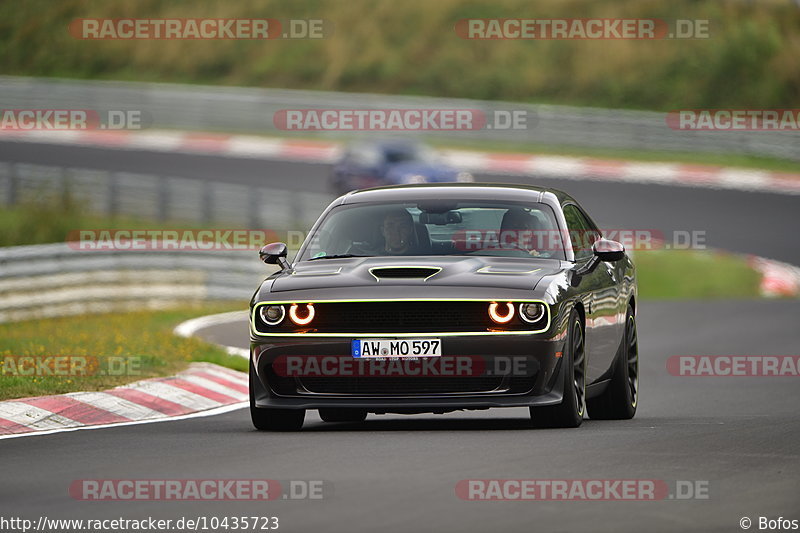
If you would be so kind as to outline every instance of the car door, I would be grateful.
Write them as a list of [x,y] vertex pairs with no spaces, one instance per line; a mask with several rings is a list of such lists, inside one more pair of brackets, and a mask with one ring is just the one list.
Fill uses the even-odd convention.
[[598,379],[611,366],[619,341],[618,311],[619,307],[619,285],[613,265],[606,262],[598,261],[590,268],[591,263],[594,259],[592,245],[601,235],[599,230],[575,203],[567,203],[562,207],[567,225],[578,271],[584,273],[580,274],[578,288],[586,314],[586,333],[587,373],[590,383]]

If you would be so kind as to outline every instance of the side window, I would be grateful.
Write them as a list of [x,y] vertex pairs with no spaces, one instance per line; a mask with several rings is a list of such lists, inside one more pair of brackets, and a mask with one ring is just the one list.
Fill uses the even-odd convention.
[[563,211],[567,225],[570,239],[576,260],[582,260],[592,256],[592,245],[600,236],[583,214],[575,205],[569,204],[563,207]]

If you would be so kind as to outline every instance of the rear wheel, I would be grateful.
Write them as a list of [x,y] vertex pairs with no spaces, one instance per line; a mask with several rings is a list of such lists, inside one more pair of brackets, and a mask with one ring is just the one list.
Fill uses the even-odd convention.
[[588,411],[591,419],[631,419],[635,414],[638,402],[639,368],[637,328],[633,308],[629,305],[627,310],[624,340],[616,359],[611,381],[604,392],[599,396],[588,400]]
[[250,407],[251,420],[256,429],[264,431],[297,431],[301,429],[304,421],[305,413],[304,409],[259,408],[255,406],[255,398],[253,384],[253,379],[258,379],[253,370],[251,362],[249,387]]
[[322,420],[326,422],[363,422],[367,416],[367,412],[365,409],[345,408],[321,408],[319,411],[319,415]]
[[568,337],[562,361],[564,378],[564,393],[562,402],[557,405],[529,408],[533,426],[543,428],[573,428],[581,425],[586,409],[585,382],[585,375],[586,365],[584,331],[578,314],[574,309],[570,312]]

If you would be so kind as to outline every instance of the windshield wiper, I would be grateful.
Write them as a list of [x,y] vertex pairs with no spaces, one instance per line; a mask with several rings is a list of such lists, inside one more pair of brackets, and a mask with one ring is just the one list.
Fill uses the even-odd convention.
[[334,255],[327,255],[311,258],[307,261],[311,261],[323,259],[338,259],[342,258],[365,257],[373,257],[369,255],[349,254],[338,254]]

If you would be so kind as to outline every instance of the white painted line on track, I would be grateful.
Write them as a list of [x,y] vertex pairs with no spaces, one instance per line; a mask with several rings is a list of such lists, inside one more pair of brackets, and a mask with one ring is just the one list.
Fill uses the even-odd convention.
[[163,417],[163,418],[140,420],[107,424],[87,426],[67,427],[56,429],[4,435],[0,435],[0,440],[24,437],[38,436],[82,430],[89,430],[119,427],[134,425],[176,421],[218,415],[241,409],[248,407],[249,402],[240,402],[211,409],[183,415]]
[[236,399],[242,400],[247,399],[247,394],[244,394],[239,391],[202,377],[194,375],[188,375],[181,378],[186,381],[197,385],[204,388],[230,397]]
[[173,331],[178,336],[187,338],[193,336],[195,332],[201,329],[212,326],[242,320],[247,320],[249,315],[249,311],[242,310],[203,316],[184,321],[176,326]]
[[133,389],[138,390],[157,397],[177,404],[190,409],[211,409],[221,406],[220,402],[205,397],[190,391],[174,386],[168,384],[168,382],[156,381],[144,381],[138,383]]
[[112,414],[133,420],[147,419],[152,418],[160,418],[166,416],[165,414],[122,398],[102,392],[78,392],[65,395],[75,400],[82,402]]
[[31,405],[24,403],[24,401],[10,401],[0,403],[0,418],[34,429],[49,430],[57,430],[64,429],[69,426],[82,426],[83,424],[79,422],[56,414],[50,411]]
[[[177,325],[173,331],[176,335],[186,338],[191,337],[198,331],[205,328],[242,320],[249,321],[249,311],[234,311],[231,312],[209,315],[188,320]],[[219,345],[221,348],[225,349],[228,354],[249,359],[250,355],[249,349],[231,346]]]

